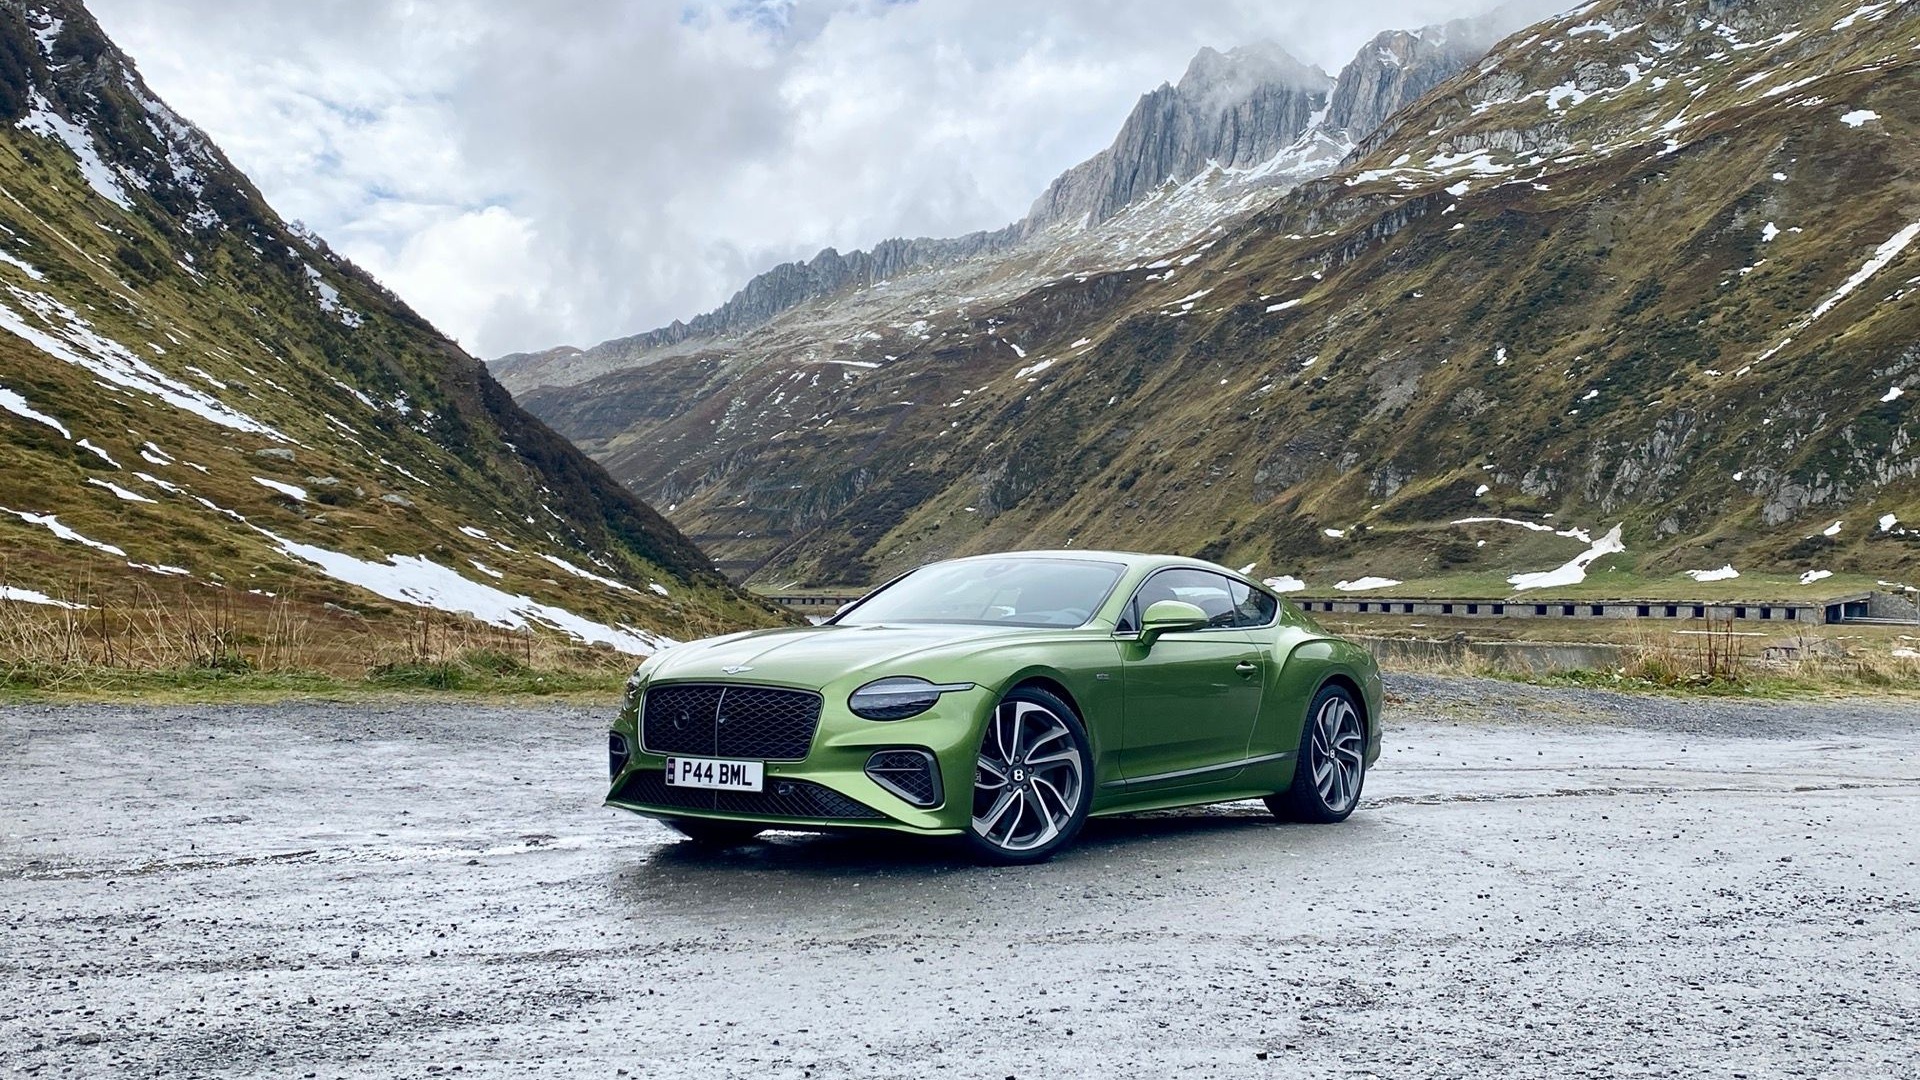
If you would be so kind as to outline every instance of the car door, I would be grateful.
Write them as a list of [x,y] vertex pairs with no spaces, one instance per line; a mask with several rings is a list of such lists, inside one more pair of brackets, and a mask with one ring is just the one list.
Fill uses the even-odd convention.
[[[1123,614],[1119,629],[1123,658],[1123,711],[1121,769],[1128,788],[1210,783],[1232,774],[1232,765],[1243,759],[1259,712],[1265,680],[1265,653],[1240,623],[1245,620],[1235,604],[1235,590],[1246,588],[1220,574],[1193,568],[1174,568],[1157,572],[1139,587]],[[1165,633],[1149,644],[1138,640],[1139,615],[1152,603],[1166,599],[1182,600],[1200,606],[1218,625],[1196,630]]]

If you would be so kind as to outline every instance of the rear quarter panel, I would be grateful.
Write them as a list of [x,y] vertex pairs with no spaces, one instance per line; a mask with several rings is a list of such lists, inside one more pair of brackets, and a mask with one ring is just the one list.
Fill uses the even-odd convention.
[[1349,641],[1328,635],[1304,620],[1284,620],[1272,633],[1270,674],[1248,756],[1254,757],[1298,750],[1310,701],[1330,681],[1345,681],[1358,690],[1368,726],[1368,763],[1378,759],[1381,741],[1381,717],[1384,695],[1377,665],[1368,651]]

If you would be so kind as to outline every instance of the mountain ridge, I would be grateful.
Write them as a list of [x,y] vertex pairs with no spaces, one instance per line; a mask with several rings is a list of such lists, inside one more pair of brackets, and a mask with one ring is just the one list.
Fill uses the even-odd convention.
[[1361,47],[1337,78],[1302,63],[1273,42],[1197,53],[1178,83],[1165,83],[1139,98],[1110,146],[1060,174],[1037,196],[1025,217],[1006,226],[949,239],[895,238],[847,254],[828,247],[809,261],[784,263],[758,275],[720,307],[685,321],[585,348],[566,346],[499,357],[489,362],[496,375],[518,395],[545,384],[574,384],[625,364],[648,361],[649,355],[753,330],[794,308],[914,272],[1007,256],[1024,247],[1064,242],[1104,224],[1155,195],[1213,170],[1233,185],[1276,186],[1329,169],[1390,113],[1483,54],[1515,20],[1502,11],[1413,31],[1384,31]]

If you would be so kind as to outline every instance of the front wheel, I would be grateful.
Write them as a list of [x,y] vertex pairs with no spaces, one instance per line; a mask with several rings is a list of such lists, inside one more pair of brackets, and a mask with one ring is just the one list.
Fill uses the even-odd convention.
[[1024,864],[1044,861],[1072,842],[1084,824],[1091,804],[1092,756],[1084,725],[1069,706],[1052,694],[1035,687],[1020,687],[1006,694],[987,724],[977,761],[971,821],[965,837],[972,851],[984,861],[1000,864]]
[[1328,685],[1311,702],[1297,757],[1294,779],[1288,791],[1266,798],[1267,807],[1280,819],[1323,824],[1344,821],[1356,808],[1365,776],[1365,726],[1358,706],[1349,690],[1337,685]]

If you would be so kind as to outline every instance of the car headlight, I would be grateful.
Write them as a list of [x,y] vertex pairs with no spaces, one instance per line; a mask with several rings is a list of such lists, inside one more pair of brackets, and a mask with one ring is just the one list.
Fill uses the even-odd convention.
[[649,674],[643,665],[630,676],[626,683],[622,709],[635,707],[644,690],[649,678]]
[[970,689],[975,685],[969,682],[938,684],[916,677],[888,677],[864,685],[849,695],[848,706],[854,714],[866,719],[883,721],[905,719],[922,713],[933,707],[944,693]]

